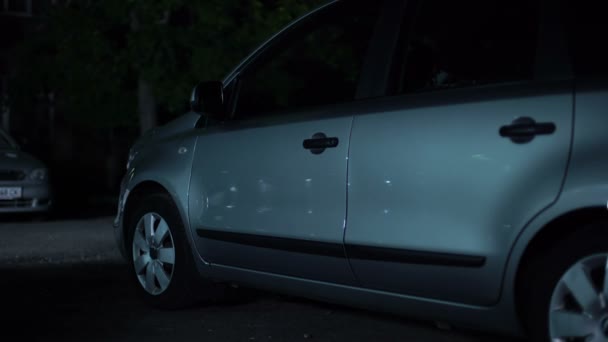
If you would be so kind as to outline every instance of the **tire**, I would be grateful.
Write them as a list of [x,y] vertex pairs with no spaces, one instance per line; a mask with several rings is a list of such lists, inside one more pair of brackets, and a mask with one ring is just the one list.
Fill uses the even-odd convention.
[[584,227],[554,245],[549,251],[533,261],[529,268],[525,279],[528,286],[524,303],[524,316],[531,341],[608,341],[608,279],[607,275],[608,257],[608,222],[599,222]]
[[[217,292],[213,283],[204,281],[197,272],[191,249],[187,239],[183,222],[175,205],[168,195],[160,194],[154,194],[142,198],[136,209],[128,219],[128,227],[126,243],[130,272],[138,292],[146,303],[154,307],[164,309],[178,309],[192,306],[201,300],[211,300]],[[145,232],[146,227],[152,227],[153,234]]]

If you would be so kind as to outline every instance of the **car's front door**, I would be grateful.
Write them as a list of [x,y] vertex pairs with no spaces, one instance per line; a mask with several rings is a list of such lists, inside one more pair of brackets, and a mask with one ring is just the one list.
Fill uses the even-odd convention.
[[201,129],[198,137],[190,187],[189,208],[190,225],[194,232],[197,248],[203,259],[212,264],[346,284],[354,282],[343,248],[343,239],[346,214],[346,191],[347,159],[353,114],[340,108],[356,99],[359,79],[377,21],[377,6],[359,7],[347,2],[338,2],[324,8],[298,24],[250,62],[228,86],[235,117],[222,125]]
[[[538,10],[536,1],[477,1],[461,2],[429,0],[406,12],[418,14],[404,43],[404,64],[393,96],[378,100],[376,113],[356,116],[353,124],[349,162],[348,214],[345,247],[355,273],[365,287],[434,299],[489,306],[499,298],[504,268],[513,243],[524,226],[537,214],[556,200],[566,172],[572,127],[573,90],[571,81],[541,80],[534,74],[536,55],[543,55],[546,46],[537,44]],[[560,54],[554,54],[550,59],[559,60]]]

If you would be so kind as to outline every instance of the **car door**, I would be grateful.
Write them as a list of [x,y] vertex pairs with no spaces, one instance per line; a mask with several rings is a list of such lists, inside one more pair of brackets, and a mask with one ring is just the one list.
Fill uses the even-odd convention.
[[342,109],[357,98],[360,77],[369,51],[368,47],[378,21],[378,5],[368,5],[364,8],[347,2],[331,3],[282,33],[243,67],[226,87],[230,100],[228,106],[233,108],[233,119],[220,125],[208,127],[199,132],[192,172],[189,202],[190,225],[195,231],[196,246],[202,258],[211,264],[333,282],[350,284],[354,281],[342,246],[346,213],[346,185],[347,163],[352,114]]
[[[349,160],[348,214],[345,247],[355,273],[365,287],[427,298],[479,305],[490,305],[499,299],[504,266],[513,243],[526,223],[556,200],[566,171],[571,140],[573,95],[572,83],[555,74],[539,76],[539,60],[546,50],[559,51],[559,46],[545,46],[545,34],[553,34],[552,30],[539,30],[539,6],[535,1],[479,1],[459,2],[430,0],[425,2],[412,2],[407,11],[399,56],[404,60],[394,84],[393,95],[376,101],[377,112],[356,116],[353,123]],[[560,53],[549,57],[559,61]]]

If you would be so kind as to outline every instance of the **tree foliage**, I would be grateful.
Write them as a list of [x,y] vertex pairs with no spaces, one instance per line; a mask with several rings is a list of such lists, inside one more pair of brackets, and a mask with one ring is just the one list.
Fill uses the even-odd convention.
[[80,0],[55,6],[42,21],[41,25],[18,49],[18,60],[16,77],[11,83],[12,106],[16,112],[30,111],[36,94],[52,91],[56,94],[57,111],[73,123],[110,127],[137,124],[137,82],[141,78],[151,84],[156,102],[170,116],[177,116],[187,109],[187,101],[193,85],[202,80],[219,79],[254,47],[278,29],[324,1],[270,0],[237,1],[209,0],[203,1],[169,0],[146,1],[142,0]]

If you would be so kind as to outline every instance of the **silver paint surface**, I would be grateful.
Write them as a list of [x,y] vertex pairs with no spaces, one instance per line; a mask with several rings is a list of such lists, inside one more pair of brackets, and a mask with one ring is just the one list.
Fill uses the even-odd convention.
[[[346,211],[346,174],[348,146],[352,117],[341,118],[238,129],[219,129],[200,132],[192,172],[189,205],[190,225],[192,229],[209,229],[223,232],[252,234],[262,236],[342,244]],[[197,240],[197,248],[204,259],[210,262],[308,278],[352,284],[353,278],[346,259],[272,250],[201,238]],[[337,147],[326,149],[322,154],[313,154],[302,146],[303,141],[319,131],[330,137],[336,137],[341,141]]]

